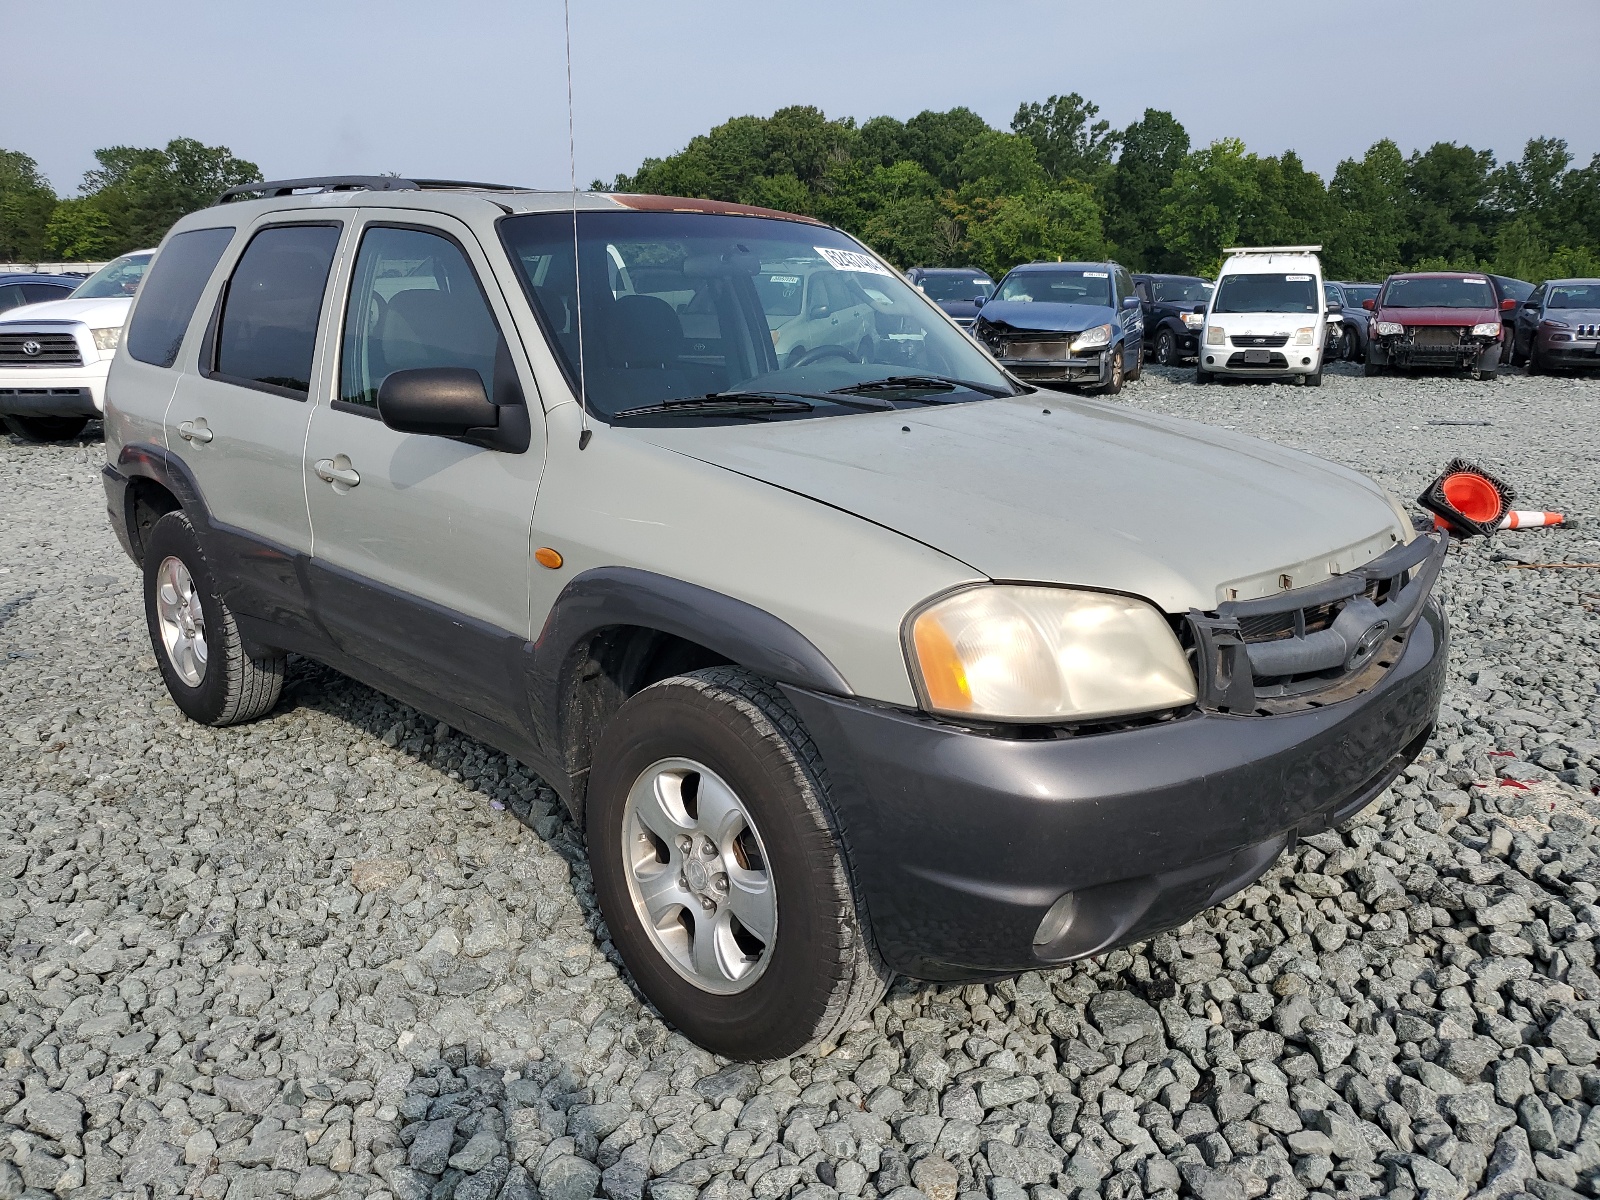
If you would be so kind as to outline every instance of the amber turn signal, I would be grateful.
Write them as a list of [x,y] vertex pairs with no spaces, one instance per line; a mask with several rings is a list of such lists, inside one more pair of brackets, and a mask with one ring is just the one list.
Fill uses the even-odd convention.
[[541,565],[550,569],[559,569],[563,564],[563,558],[560,553],[550,547],[541,547],[535,550],[533,557]]

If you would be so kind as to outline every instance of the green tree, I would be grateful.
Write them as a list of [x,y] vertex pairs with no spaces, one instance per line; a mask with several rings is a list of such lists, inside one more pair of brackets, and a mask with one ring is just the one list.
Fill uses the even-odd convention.
[[980,116],[965,107],[958,107],[944,112],[926,110],[907,121],[903,156],[917,163],[945,187],[954,187],[958,184],[957,160],[969,141],[992,130]]
[[1386,138],[1371,146],[1361,160],[1347,159],[1339,163],[1329,187],[1332,210],[1325,242],[1324,267],[1332,277],[1352,280],[1380,280],[1405,265],[1401,247],[1406,233],[1406,216],[1410,202],[1405,180],[1405,161],[1396,143]]
[[227,147],[205,145],[195,139],[181,138],[170,141],[164,149],[117,146],[96,151],[98,167],[86,173],[81,190],[85,198],[104,213],[112,231],[107,253],[114,254],[157,244],[174,221],[186,214],[212,204],[224,189],[261,178],[259,168],[253,163],[235,157]]
[[1261,204],[1261,180],[1255,156],[1246,153],[1243,143],[1237,139],[1222,139],[1188,155],[1162,194],[1158,233],[1172,254],[1196,273],[1214,276],[1220,266],[1224,249],[1241,243],[1243,233]]
[[87,196],[60,201],[56,204],[46,230],[46,247],[50,255],[64,261],[95,261],[110,257],[116,242],[116,233],[106,212]]
[[1038,189],[1046,184],[1045,174],[1037,159],[1034,143],[1025,137],[986,129],[968,141],[956,160],[956,175],[962,194],[994,196],[1013,195]]
[[1170,185],[1174,174],[1190,150],[1190,139],[1184,128],[1170,113],[1146,108],[1142,119],[1129,125],[1119,136],[1121,150],[1107,185],[1106,230],[1119,261],[1135,270],[1174,271],[1186,266],[1165,247],[1158,232],[1162,191]]
[[18,151],[0,150],[0,261],[33,261],[42,258],[46,252],[46,230],[57,199],[53,190],[41,174],[34,159]]
[[1441,141],[1425,151],[1414,152],[1406,161],[1405,179],[1409,200],[1405,234],[1401,244],[1401,258],[1408,263],[1441,262],[1463,268],[1474,267],[1492,251],[1497,215],[1490,203],[1493,153]]
[[967,210],[966,238],[972,262],[996,277],[1020,262],[1059,260],[1097,260],[1105,257],[1106,251],[1101,212],[1091,190],[1086,185],[1070,183],[1062,187],[980,201]]
[[1106,120],[1095,120],[1101,110],[1074,91],[1066,96],[1051,95],[1044,103],[1031,102],[1020,105],[1011,123],[1012,132],[1025,137],[1035,145],[1039,164],[1052,180],[1072,179],[1090,183],[1100,182],[1108,171],[1120,137]]

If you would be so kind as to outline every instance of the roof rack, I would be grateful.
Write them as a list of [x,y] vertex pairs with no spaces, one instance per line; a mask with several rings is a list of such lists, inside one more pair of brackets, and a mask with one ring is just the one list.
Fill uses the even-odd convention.
[[1322,245],[1303,245],[1301,246],[1252,247],[1245,247],[1225,248],[1223,253],[1229,255],[1264,255],[1287,254],[1307,254],[1321,252]]
[[391,176],[352,176],[314,177],[269,181],[257,181],[226,189],[215,202],[221,204],[248,196],[281,197],[303,192],[360,191],[407,191],[464,189],[503,192],[524,191],[528,189],[515,185],[436,179],[409,179]]

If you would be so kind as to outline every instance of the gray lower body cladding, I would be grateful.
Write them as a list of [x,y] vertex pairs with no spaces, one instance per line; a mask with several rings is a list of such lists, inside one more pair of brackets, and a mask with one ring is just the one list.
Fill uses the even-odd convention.
[[91,391],[86,388],[50,388],[0,387],[0,414],[19,416],[65,417],[81,417],[98,418],[101,414],[95,406]]
[[[963,730],[922,716],[793,688],[787,689],[828,763],[832,796],[880,950],[894,969],[925,980],[956,980],[1015,973],[1106,951],[1178,925],[1254,880],[1296,836],[1325,829],[1368,804],[1421,749],[1435,722],[1445,671],[1447,625],[1431,599],[1407,642],[1403,656],[1369,692],[1324,707],[1268,717],[1197,712],[1163,724],[1077,737],[1015,740]],[[1075,916],[1052,943],[1036,947],[1033,939],[1046,912],[1067,892],[1075,894]]]

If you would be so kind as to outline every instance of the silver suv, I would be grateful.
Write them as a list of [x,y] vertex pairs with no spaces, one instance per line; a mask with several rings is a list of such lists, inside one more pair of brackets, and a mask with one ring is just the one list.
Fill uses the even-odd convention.
[[[1446,550],[1442,535],[1419,536],[1387,492],[1355,472],[1236,434],[1022,385],[882,260],[840,231],[803,217],[708,201],[535,191],[382,177],[258,183],[178,222],[158,252],[109,378],[105,478],[112,525],[142,570],[150,635],[172,698],[193,719],[216,726],[258,718],[278,702],[289,651],[325,662],[511,754],[550,781],[587,835],[596,891],[613,940],[642,990],[683,1032],[730,1058],[771,1059],[834,1036],[870,1010],[894,971],[933,981],[994,977],[1100,953],[1178,924],[1256,879],[1293,839],[1340,821],[1372,800],[1419,751],[1436,720],[1447,628],[1429,593]],[[781,345],[798,315],[814,332]]]

